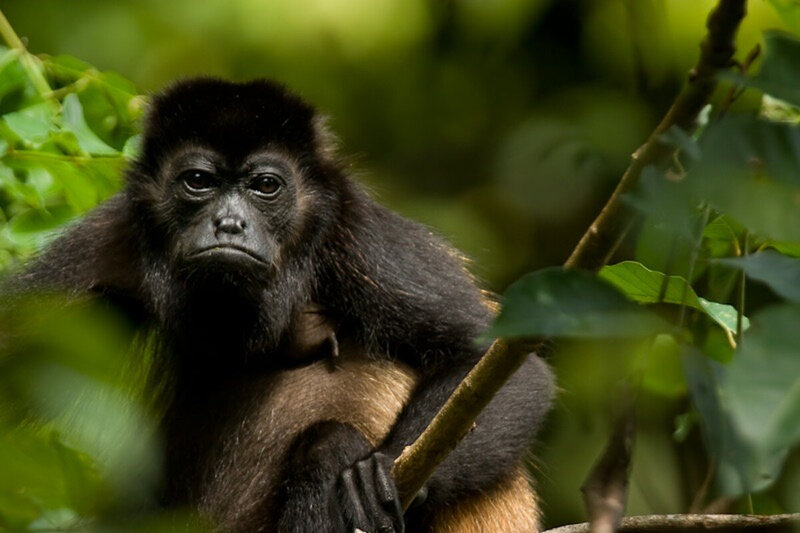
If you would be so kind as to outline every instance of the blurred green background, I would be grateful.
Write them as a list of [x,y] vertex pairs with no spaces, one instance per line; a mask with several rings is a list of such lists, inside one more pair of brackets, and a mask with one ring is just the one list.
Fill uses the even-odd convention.
[[[237,80],[263,76],[281,80],[326,112],[360,178],[379,200],[403,214],[434,227],[473,259],[472,269],[491,290],[500,291],[526,271],[563,262],[622,174],[632,153],[667,109],[697,56],[707,14],[714,3],[709,0],[291,0],[116,0],[4,0],[0,7],[33,54],[71,54],[103,70],[116,70],[144,91],[156,91],[175,78],[208,73]],[[537,479],[548,526],[584,520],[579,485],[605,444],[610,424],[613,386],[628,372],[636,347],[568,343],[553,358],[563,393],[536,450]],[[694,429],[679,443],[673,436],[675,418],[689,409],[682,379],[670,379],[669,372],[681,374],[678,359],[668,357],[651,378],[657,383],[640,396],[640,425],[628,514],[685,512],[706,476],[707,466],[700,434]],[[768,493],[756,497],[756,511],[800,511],[800,461],[795,452],[780,482]],[[752,0],[738,40],[740,59],[759,41],[764,28],[785,28],[770,3]],[[733,107],[754,106],[745,95]]]

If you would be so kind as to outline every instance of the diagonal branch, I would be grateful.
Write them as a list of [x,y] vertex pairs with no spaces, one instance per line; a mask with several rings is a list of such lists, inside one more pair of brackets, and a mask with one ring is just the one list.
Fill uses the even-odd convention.
[[[701,45],[701,53],[697,64],[690,72],[687,82],[662,120],[645,143],[633,154],[631,163],[604,208],[583,236],[563,267],[571,269],[581,268],[595,270],[605,264],[621,231],[629,223],[622,210],[621,196],[636,184],[642,171],[647,165],[664,163],[673,155],[674,149],[660,141],[661,135],[674,125],[689,131],[693,130],[698,114],[709,100],[717,84],[716,73],[730,66],[735,49],[735,38],[740,22],[745,17],[746,0],[719,0],[707,21],[708,32]],[[531,351],[532,346],[525,341],[504,339],[498,339],[463,381],[417,440],[405,449],[395,462],[392,472],[406,508],[435,468],[460,441],[474,424],[478,415],[504,383],[519,367]]]

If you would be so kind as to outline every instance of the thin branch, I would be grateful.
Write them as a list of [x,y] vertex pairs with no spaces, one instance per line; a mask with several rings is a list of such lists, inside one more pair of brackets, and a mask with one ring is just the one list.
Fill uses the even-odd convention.
[[592,524],[592,533],[612,533],[617,530],[624,515],[627,503],[629,478],[635,434],[635,413],[632,401],[615,422],[610,439],[604,452],[592,468],[589,475],[581,487],[585,506]]
[[[800,529],[800,513],[795,514],[767,515],[707,514],[685,514],[636,516],[624,518],[618,531],[630,533],[668,532],[673,531],[684,533],[691,532],[720,531],[728,532],[776,531],[791,531]],[[590,533],[590,523],[583,523],[559,527],[548,530],[543,533]]]
[[565,268],[581,268],[595,270],[603,266],[603,261],[611,244],[615,241],[625,217],[621,213],[621,196],[632,189],[638,181],[642,171],[648,165],[662,163],[670,158],[675,149],[661,141],[661,136],[673,126],[677,126],[686,131],[694,131],[697,115],[707,103],[717,85],[716,72],[732,65],[732,58],[735,51],[735,38],[738,27],[745,14],[746,0],[720,0],[716,8],[711,13],[707,22],[708,32],[701,45],[701,54],[697,65],[690,71],[688,81],[662,120],[645,143],[633,155],[629,166],[609,200],[565,263]]
[[[674,148],[661,142],[660,136],[674,125],[689,131],[693,129],[697,116],[711,96],[717,84],[716,75],[718,71],[731,65],[735,47],[735,35],[744,16],[746,0],[720,0],[707,21],[708,32],[701,45],[701,53],[697,65],[690,73],[688,81],[663,119],[644,145],[636,151],[617,188],[599,215],[581,239],[574,252],[564,264],[565,268],[581,268],[594,270],[600,268],[619,237],[617,229],[626,227],[627,219],[622,216],[620,197],[635,185],[646,165],[667,162],[674,153]],[[409,504],[435,468],[472,427],[480,411],[521,364],[532,350],[529,343],[517,340],[498,339],[471,371],[416,441],[407,447],[395,461],[392,472],[405,506]]]
[[28,52],[24,44],[15,31],[1,10],[0,11],[0,36],[9,47],[20,52],[20,62],[25,70],[29,79],[39,95],[44,99],[50,98],[53,93],[46,79],[42,73],[35,57]]

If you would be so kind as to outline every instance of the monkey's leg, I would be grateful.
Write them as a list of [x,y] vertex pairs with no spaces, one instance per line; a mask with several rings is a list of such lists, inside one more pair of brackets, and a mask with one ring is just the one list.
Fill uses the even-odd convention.
[[[404,528],[401,508],[394,484],[389,476],[392,460],[369,454],[373,447],[366,438],[351,425],[328,421],[310,426],[297,437],[289,454],[286,473],[282,487],[282,512],[278,528],[279,532],[351,532],[355,529],[373,532],[402,532]],[[355,463],[355,465],[340,476],[343,470]],[[369,455],[366,460],[355,462]]]

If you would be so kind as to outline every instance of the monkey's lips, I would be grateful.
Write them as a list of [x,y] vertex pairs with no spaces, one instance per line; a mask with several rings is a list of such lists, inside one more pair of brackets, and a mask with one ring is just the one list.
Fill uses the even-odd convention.
[[214,259],[233,262],[243,261],[252,262],[256,262],[262,265],[268,265],[267,261],[257,253],[245,247],[233,244],[219,244],[207,247],[192,252],[187,256],[191,259],[199,258],[208,259]]

